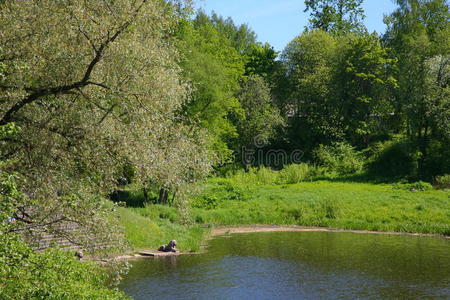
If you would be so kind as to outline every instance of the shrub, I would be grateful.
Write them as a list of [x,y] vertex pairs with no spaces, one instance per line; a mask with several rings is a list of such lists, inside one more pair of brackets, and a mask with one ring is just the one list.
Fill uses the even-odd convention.
[[314,180],[317,176],[322,176],[326,173],[324,169],[316,166],[312,166],[307,164],[294,164],[286,166],[279,172],[278,171],[277,184],[294,184],[306,181]]
[[430,183],[421,181],[417,181],[419,182],[409,183],[399,183],[394,186],[395,189],[399,189],[411,191],[426,191],[431,190],[434,188],[433,187]]
[[258,168],[251,168],[246,172],[243,170],[238,171],[233,175],[228,177],[239,183],[250,184],[275,184],[277,180],[277,172],[263,166]]
[[222,205],[224,201],[247,201],[250,197],[248,192],[243,188],[234,183],[227,180],[220,180],[215,183],[213,187],[206,192],[192,199],[191,206],[195,208],[201,208],[209,210],[218,208]]
[[448,141],[444,142],[436,141],[430,141],[430,142],[427,148],[427,155],[424,156],[420,164],[420,175],[428,180],[432,180],[438,175],[446,174],[450,174],[450,147],[448,147],[449,143]]
[[306,164],[293,164],[287,166],[281,170],[278,174],[277,183],[282,184],[293,184],[297,183],[302,182],[309,179],[310,177],[310,167]]
[[35,252],[19,240],[9,241],[7,244],[3,239],[0,251],[0,261],[2,267],[0,271],[0,294],[3,299],[53,299],[57,300],[70,299],[127,299],[122,293],[114,289],[108,289],[107,286],[109,279],[105,270],[101,270],[99,266],[94,265],[90,263],[81,263],[75,259],[74,255],[60,250],[50,249],[43,252]]
[[35,251],[22,241],[20,236],[12,231],[13,223],[17,225],[21,221],[10,222],[10,218],[14,215],[18,202],[25,201],[23,195],[19,191],[12,175],[1,174],[0,179],[0,298],[5,300],[26,299],[53,299],[57,300],[72,299],[126,299],[125,295],[113,289],[108,289],[108,283],[110,279],[106,271],[100,267],[89,262],[81,263],[75,259],[74,253],[69,253],[56,249],[48,249],[42,252]]
[[361,156],[351,145],[344,143],[335,143],[330,146],[320,145],[319,148],[314,151],[314,156],[319,164],[325,167],[329,170],[338,173],[342,175],[352,174],[358,172],[362,170],[364,164],[363,160]]
[[412,177],[418,172],[418,155],[415,155],[413,150],[414,148],[410,143],[404,140],[395,140],[382,143],[378,143],[372,146],[373,151],[373,155],[368,166],[368,173],[373,176],[393,178]]
[[255,174],[256,174],[256,182],[260,184],[275,184],[277,180],[277,176],[278,176],[277,172],[273,170],[270,168],[265,167],[262,167],[258,168]]
[[450,189],[450,174],[445,175],[436,177],[436,187],[439,189]]

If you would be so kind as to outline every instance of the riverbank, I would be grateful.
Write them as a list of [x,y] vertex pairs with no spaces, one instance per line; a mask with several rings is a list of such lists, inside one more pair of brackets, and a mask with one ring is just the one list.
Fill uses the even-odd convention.
[[185,225],[175,207],[149,204],[139,207],[119,208],[117,214],[125,230],[126,236],[133,250],[132,255],[143,250],[155,249],[173,239],[177,240],[182,253],[199,252],[206,239],[219,234],[234,233],[281,231],[318,231],[381,234],[408,234],[413,235],[450,237],[450,195],[449,191],[427,190],[411,190],[410,185],[400,184],[379,184],[354,182],[324,181],[304,182],[290,185],[250,184],[240,183],[230,179],[216,178],[203,183],[201,193],[192,198],[190,212],[187,220],[189,225]]
[[220,227],[212,229],[211,234],[211,238],[218,236],[233,234],[257,233],[272,232],[322,232],[345,233],[365,234],[386,235],[409,235],[414,236],[433,237],[437,237],[446,239],[450,239],[450,236],[439,235],[435,234],[404,233],[398,232],[382,232],[378,231],[356,230],[350,230],[330,228],[311,227],[295,226],[281,226],[259,225],[252,226],[232,227]]
[[206,245],[206,241],[218,236],[224,236],[234,234],[261,233],[278,232],[320,232],[343,233],[365,234],[378,235],[405,235],[423,237],[433,237],[445,239],[450,239],[450,236],[431,234],[408,233],[402,232],[385,232],[361,230],[350,230],[330,228],[313,227],[295,226],[296,225],[288,226],[264,225],[252,225],[254,226],[222,227],[212,228],[203,242],[203,245],[199,251],[179,251],[174,253],[172,252],[168,253],[160,252],[156,249],[152,249],[133,251],[127,254],[113,257],[109,259],[103,260],[103,262],[108,262],[112,260],[129,260],[147,258],[151,258],[170,257],[182,255],[186,255],[199,254],[203,253],[202,249]]
[[382,184],[325,180],[280,185],[270,184],[251,184],[241,183],[235,180],[216,178],[208,181],[203,187],[203,192],[193,199],[191,212],[192,220],[199,224],[207,224],[216,227],[225,226],[232,227],[257,224],[270,224],[282,226],[292,226],[320,227],[381,232],[400,232],[426,234],[450,235],[450,192],[440,190],[412,188],[410,184]]

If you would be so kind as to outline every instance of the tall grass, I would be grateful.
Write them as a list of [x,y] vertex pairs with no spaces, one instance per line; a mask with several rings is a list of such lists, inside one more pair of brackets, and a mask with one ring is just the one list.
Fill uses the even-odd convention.
[[280,171],[275,171],[270,168],[265,167],[251,168],[248,171],[240,170],[228,175],[227,178],[231,179],[233,182],[245,184],[273,185],[292,184],[308,181],[311,181],[321,176],[324,176],[326,172],[324,168],[313,166],[306,164],[293,164],[285,167]]

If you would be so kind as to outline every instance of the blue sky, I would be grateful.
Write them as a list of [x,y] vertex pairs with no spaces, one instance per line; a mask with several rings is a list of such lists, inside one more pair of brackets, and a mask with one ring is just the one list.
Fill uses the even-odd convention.
[[[213,10],[218,14],[226,17],[230,16],[238,24],[247,23],[257,33],[259,42],[269,42],[276,50],[280,51],[296,36],[303,31],[308,19],[308,14],[303,12],[305,7],[303,0],[195,0],[197,8],[201,8],[208,13]],[[396,7],[391,0],[365,0],[364,8],[366,15],[365,23],[370,32],[375,31],[380,32],[384,32],[383,15],[391,13]]]

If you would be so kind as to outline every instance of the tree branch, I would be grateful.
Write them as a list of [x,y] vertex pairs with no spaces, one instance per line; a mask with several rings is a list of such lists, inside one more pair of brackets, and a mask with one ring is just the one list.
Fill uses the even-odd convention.
[[57,95],[66,94],[75,89],[80,89],[88,85],[95,85],[107,88],[105,85],[89,81],[90,78],[96,66],[101,60],[107,47],[117,39],[121,33],[128,28],[142,7],[148,0],[143,0],[130,19],[121,25],[114,34],[108,37],[95,52],[95,56],[94,57],[88,66],[82,79],[81,80],[68,85],[59,86],[51,88],[35,89],[34,92],[13,105],[3,116],[0,120],[0,125],[5,125],[13,121],[15,114],[25,106],[43,97],[51,95]]

